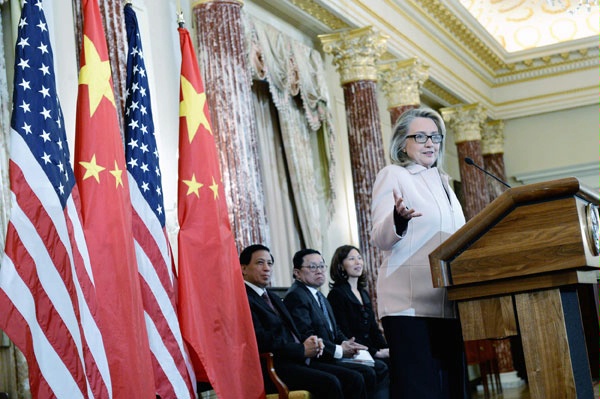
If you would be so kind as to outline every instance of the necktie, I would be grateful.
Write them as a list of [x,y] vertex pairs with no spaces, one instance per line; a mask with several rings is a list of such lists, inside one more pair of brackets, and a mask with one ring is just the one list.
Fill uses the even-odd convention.
[[264,291],[262,295],[262,298],[266,301],[269,306],[275,313],[279,314],[279,313],[274,306],[267,293],[267,291]]
[[333,325],[325,302],[325,298],[323,294],[321,292],[317,291],[317,297],[321,308],[327,321],[328,325],[330,331],[333,332]]
[[[261,296],[266,301],[269,306],[275,313],[281,317],[281,315],[277,309],[276,309],[271,300],[266,290],[265,290]],[[295,343],[300,343],[299,339],[298,338],[294,332],[290,329],[290,332],[293,338]]]

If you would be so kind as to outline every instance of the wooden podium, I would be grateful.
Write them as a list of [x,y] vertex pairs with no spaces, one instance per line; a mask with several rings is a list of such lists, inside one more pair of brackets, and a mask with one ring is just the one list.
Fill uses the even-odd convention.
[[593,398],[592,372],[598,378],[598,348],[599,332],[597,287],[599,271],[598,222],[599,194],[581,186],[575,177],[511,188],[506,191],[429,255],[434,287],[447,287],[449,299],[457,301],[464,340],[498,338],[520,334],[522,342],[531,397],[535,399],[548,399]]

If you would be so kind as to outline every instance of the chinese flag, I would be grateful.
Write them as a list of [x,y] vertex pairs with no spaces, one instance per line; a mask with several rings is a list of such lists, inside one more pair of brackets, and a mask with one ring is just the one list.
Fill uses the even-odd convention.
[[179,27],[182,56],[180,96],[179,176],[178,181],[178,216],[180,228],[178,240],[179,273],[178,286],[179,316],[184,339],[188,343],[198,379],[210,382],[218,397],[228,399],[265,397],[255,335],[233,235],[230,226],[214,138],[211,129],[208,107],[199,68],[188,31]]
[[83,32],[77,110],[75,154],[75,174],[81,197],[83,226],[88,245],[89,253],[99,304],[99,326],[105,342],[114,398],[155,398],[154,382],[150,352],[143,312],[141,293],[133,243],[131,206],[123,145],[120,134],[105,36],[97,0],[83,0]]

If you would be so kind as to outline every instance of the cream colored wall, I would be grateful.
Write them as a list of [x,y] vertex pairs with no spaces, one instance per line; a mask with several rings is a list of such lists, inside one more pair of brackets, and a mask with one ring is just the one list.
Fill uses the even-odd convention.
[[600,151],[598,134],[599,128],[599,108],[597,104],[588,106],[520,118],[505,120],[505,152],[504,156],[507,175],[510,179],[526,173],[550,171],[549,178],[554,174],[560,177],[560,170],[568,171],[579,165],[595,165],[596,172],[594,176],[576,176],[598,188],[598,163]]

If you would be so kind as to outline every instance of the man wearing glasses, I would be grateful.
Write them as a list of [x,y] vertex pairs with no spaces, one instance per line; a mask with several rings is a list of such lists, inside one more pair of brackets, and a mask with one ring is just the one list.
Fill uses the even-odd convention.
[[[299,332],[286,308],[277,294],[269,292],[267,288],[271,281],[274,259],[268,247],[258,244],[247,246],[240,254],[240,265],[245,284],[258,346],[260,352],[273,352],[275,367],[278,375],[291,390],[306,389],[317,399],[365,399],[366,390],[360,373],[343,367],[315,361],[321,355],[323,347],[322,340],[313,334],[305,336]],[[268,378],[264,378],[266,393],[275,392],[275,388]],[[265,369],[262,376],[266,376]]]
[[304,249],[297,252],[293,258],[293,273],[295,281],[285,295],[284,302],[292,317],[301,335],[306,336],[316,335],[322,338],[324,346],[322,355],[315,361],[337,364],[358,371],[364,379],[369,398],[375,397],[377,386],[377,378],[374,368],[369,366],[341,361],[342,358],[352,358],[361,350],[367,350],[368,348],[355,342],[354,337],[348,339],[337,326],[332,308],[326,298],[318,289],[325,283],[327,267],[320,252],[313,249]]

